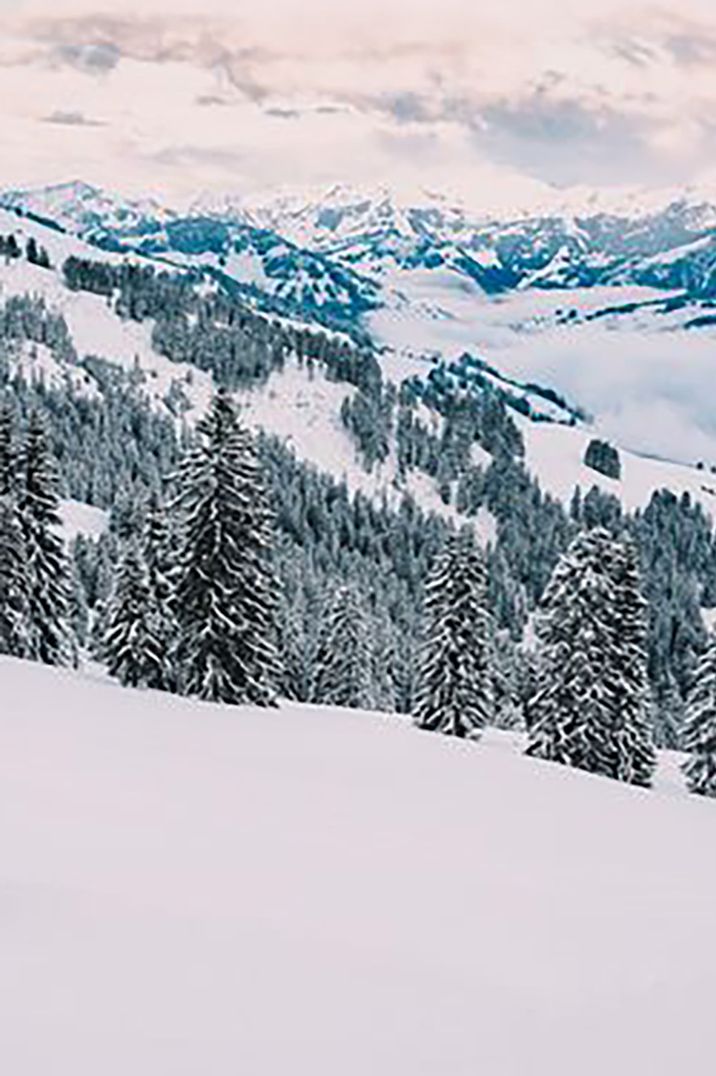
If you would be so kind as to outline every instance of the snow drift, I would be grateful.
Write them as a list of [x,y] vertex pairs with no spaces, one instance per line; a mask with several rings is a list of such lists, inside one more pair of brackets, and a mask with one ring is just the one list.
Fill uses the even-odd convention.
[[711,1049],[712,1000],[716,989],[716,804],[687,797],[669,777],[650,793],[523,758],[512,737],[493,733],[474,746],[419,732],[402,719],[295,707],[274,711],[216,708],[3,659],[0,663],[0,1043],[4,1070],[16,1076],[202,1076],[241,1072],[259,1076],[476,1076],[592,1076],[701,1071]]

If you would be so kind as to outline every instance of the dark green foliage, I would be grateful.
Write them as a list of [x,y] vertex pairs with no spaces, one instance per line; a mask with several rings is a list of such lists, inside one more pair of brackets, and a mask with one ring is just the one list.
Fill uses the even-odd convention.
[[31,653],[31,644],[29,636],[29,616],[30,598],[26,548],[23,530],[16,499],[8,494],[0,495],[0,653],[17,657],[28,657]]
[[10,234],[5,236],[0,235],[0,257],[4,257],[9,260],[14,260],[20,258],[22,254],[21,249],[14,235]]
[[435,561],[425,586],[422,642],[417,685],[413,712],[419,728],[464,738],[478,736],[483,727],[492,721],[494,713],[492,654],[490,635],[490,620],[487,605],[487,574],[483,557],[466,534],[451,538]]
[[716,798],[716,638],[712,637],[707,648],[700,659],[688,700],[686,718],[684,723],[682,743],[688,757],[683,766],[690,792]]
[[389,454],[393,421],[393,412],[396,396],[395,387],[389,384],[377,394],[369,394],[361,390],[353,396],[346,396],[341,409],[341,420],[357,441],[366,470],[370,472],[375,463],[383,462]]
[[621,476],[621,463],[618,450],[607,442],[596,439],[592,439],[589,443],[586,450],[584,460],[585,465],[613,479],[619,480]]
[[126,686],[164,689],[168,684],[167,639],[164,634],[162,617],[149,581],[146,565],[136,542],[129,542],[117,571],[116,582],[104,623],[101,655],[106,662],[109,673]]
[[370,709],[375,706],[372,645],[369,637],[367,620],[360,597],[354,587],[342,586],[324,604],[313,662],[311,700],[317,703],[352,708]]
[[29,263],[47,269],[51,268],[51,264],[49,256],[45,248],[38,244],[34,237],[29,237],[26,247],[26,258]]
[[178,623],[176,662],[180,692],[211,701],[272,705],[280,679],[275,645],[277,585],[271,562],[271,520],[253,439],[240,424],[233,403],[223,391],[218,393],[207,416],[197,425],[198,440],[181,463],[176,479],[177,495],[175,506],[181,517],[181,545],[175,606]]
[[617,542],[604,530],[596,529],[582,533],[562,557],[545,592],[537,625],[539,663],[537,691],[530,705],[528,753],[535,757],[560,763],[635,784],[649,785],[656,762],[648,719],[647,668],[645,605],[640,593],[636,551],[628,544]]
[[58,491],[59,483],[54,461],[51,455],[43,423],[39,416],[33,415],[30,419],[24,446],[23,480],[19,500],[19,510],[25,546],[29,579],[29,600],[28,619],[31,656],[46,664],[55,665],[68,663],[73,656],[74,648],[68,625],[69,605],[69,570],[62,539],[57,532],[60,524]]

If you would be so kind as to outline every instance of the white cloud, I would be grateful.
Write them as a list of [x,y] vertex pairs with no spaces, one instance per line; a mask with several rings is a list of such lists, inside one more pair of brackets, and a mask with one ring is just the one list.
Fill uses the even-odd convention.
[[[467,185],[474,170],[493,166],[503,178],[518,173],[559,183],[683,181],[712,160],[716,138],[706,119],[716,106],[716,15],[711,0],[683,0],[677,17],[649,4],[596,0],[569,5],[560,0],[368,0],[351,6],[330,0],[270,0],[263,4],[232,0],[144,0],[139,16],[135,0],[113,0],[110,13],[95,0],[28,0],[10,9],[0,29],[0,121],[3,125],[5,182],[55,179],[75,174],[135,190],[148,187],[179,198],[196,188],[277,184],[293,176],[303,182],[350,177],[380,180],[419,171],[426,181]],[[89,116],[98,126],[64,123],[60,141],[43,132],[40,146],[36,124],[48,116]]]

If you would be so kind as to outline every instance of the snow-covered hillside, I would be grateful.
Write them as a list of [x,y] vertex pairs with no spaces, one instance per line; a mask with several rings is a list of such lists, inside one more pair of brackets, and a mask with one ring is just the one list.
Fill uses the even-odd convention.
[[[630,508],[645,503],[653,490],[665,486],[677,493],[688,491],[711,508],[715,494],[707,469],[716,462],[716,427],[710,403],[712,328],[701,304],[674,291],[624,285],[516,290],[495,298],[451,263],[412,266],[379,258],[380,266],[361,264],[383,296],[379,308],[364,311],[362,325],[376,342],[385,374],[395,381],[428,374],[435,359],[448,362],[465,353],[486,359],[508,386],[516,382],[557,391],[573,410],[592,417],[573,430],[550,424],[525,425],[527,464],[545,487],[567,501],[577,481],[586,489],[595,483],[619,495]],[[65,185],[31,194],[15,193],[4,200],[16,209],[0,209],[0,234],[14,234],[22,250],[31,238],[49,253],[50,270],[19,259],[0,258],[0,298],[27,293],[42,296],[52,310],[64,314],[78,355],[96,354],[131,370],[138,364],[145,373],[144,387],[158,409],[165,409],[168,395],[178,391],[186,401],[190,421],[204,409],[211,390],[210,375],[157,354],[151,342],[152,323],[121,320],[103,296],[68,290],[62,278],[62,264],[69,255],[118,263],[130,260],[166,268],[167,248],[153,260],[131,248],[155,209],[148,239],[164,249],[175,225],[196,239],[197,220],[211,223],[211,217],[179,219],[149,203],[122,203],[84,185]],[[335,194],[334,217],[318,218],[315,204],[277,202],[273,217],[253,206],[251,223],[237,221],[238,208],[222,208],[250,245],[259,242],[261,274],[243,252],[191,254],[185,244],[171,254],[178,270],[191,265],[234,273],[247,287],[258,288],[268,265],[271,295],[310,288],[318,301],[336,299],[339,277],[325,278],[327,232],[339,230],[346,243],[350,229],[370,227],[415,231],[417,218],[385,198],[357,202],[345,192]],[[360,472],[349,437],[339,426],[338,409],[349,387],[303,383],[306,376],[291,363],[245,404],[255,423],[290,439],[301,456],[369,491],[391,490],[395,476],[394,460],[370,476]],[[622,448],[625,480],[617,485],[582,466],[584,448],[592,435],[611,440]],[[290,262],[269,262],[278,250],[276,236],[261,239],[260,229],[293,221],[294,239],[318,244],[321,261],[305,276],[304,247],[292,246]],[[52,381],[85,379],[83,391],[94,391],[87,373],[61,369],[37,346],[16,359],[26,374]],[[464,211],[435,197],[420,228],[458,232],[470,226]],[[426,508],[444,509],[431,480],[413,474],[411,490]],[[59,228],[17,213],[18,204],[32,212],[57,216]],[[113,234],[124,251],[106,250],[108,234]],[[308,325],[317,308],[309,303],[302,312]],[[356,276],[343,296],[350,306]],[[707,465],[702,473],[692,465],[700,459]],[[556,409],[559,422],[572,412]],[[104,243],[101,250],[80,236]],[[100,219],[108,232],[97,236]],[[340,258],[339,275],[348,271]]]
[[400,718],[307,708],[260,711],[215,708],[2,659],[0,723],[0,948],[0,1049],[5,1070],[17,1076],[72,1072],[74,1076],[182,1076],[239,1071],[281,1076],[287,1072],[335,1075],[563,1076],[701,1071],[710,1050],[711,1002],[716,986],[714,929],[716,806],[685,796],[668,759],[658,788],[650,793],[521,757],[511,736],[492,733],[475,746],[417,732]]

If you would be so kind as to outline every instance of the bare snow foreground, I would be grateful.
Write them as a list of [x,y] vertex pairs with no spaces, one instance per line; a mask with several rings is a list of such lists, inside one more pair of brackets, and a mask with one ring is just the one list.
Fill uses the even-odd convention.
[[671,789],[643,792],[522,758],[506,736],[493,735],[473,747],[415,731],[399,719],[304,708],[267,712],[212,708],[2,659],[0,663],[0,1057],[7,1076],[568,1076],[640,1076],[712,1070],[713,1001],[716,994],[716,804],[691,799]]

